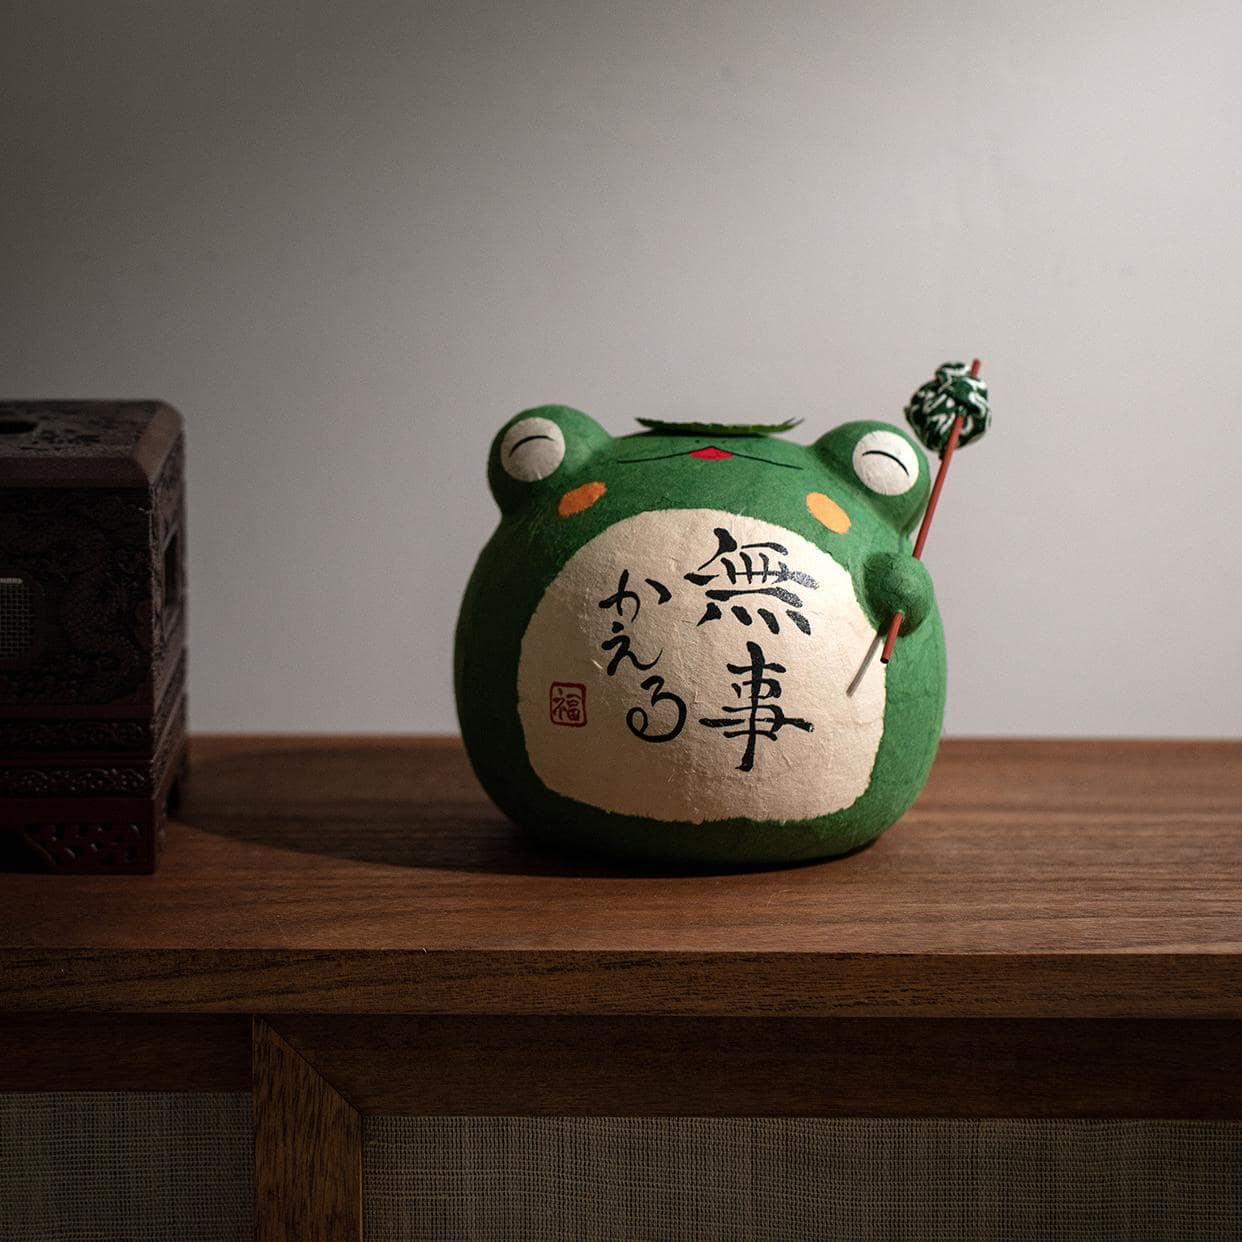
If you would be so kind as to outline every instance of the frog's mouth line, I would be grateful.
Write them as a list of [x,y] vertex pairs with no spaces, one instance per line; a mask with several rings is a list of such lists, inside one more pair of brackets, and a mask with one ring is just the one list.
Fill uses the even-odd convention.
[[737,457],[778,467],[799,470],[803,467],[790,463],[779,462],[734,450],[723,450],[714,445],[710,445],[686,452],[678,452],[635,459],[618,459],[618,464],[639,464],[653,461],[666,460],[688,456],[702,460],[725,460],[733,457]]

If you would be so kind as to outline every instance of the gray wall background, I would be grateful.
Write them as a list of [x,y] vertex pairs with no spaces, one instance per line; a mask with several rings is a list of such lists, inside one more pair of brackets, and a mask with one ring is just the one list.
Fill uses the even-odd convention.
[[950,637],[952,733],[1239,735],[1242,463],[1238,440],[1242,306],[1242,6],[1228,2],[1095,4],[625,3],[160,3],[9,0],[0,47],[0,390],[11,396],[163,396],[183,410],[189,428],[192,720],[198,730],[452,731],[451,636],[457,598],[495,516],[482,476],[488,441],[512,411],[549,400],[580,406],[618,434],[638,415],[743,419],[803,416],[806,439],[849,417],[899,417],[909,392],[946,358],[982,355],[994,396],[994,431],[956,462],[928,551]]

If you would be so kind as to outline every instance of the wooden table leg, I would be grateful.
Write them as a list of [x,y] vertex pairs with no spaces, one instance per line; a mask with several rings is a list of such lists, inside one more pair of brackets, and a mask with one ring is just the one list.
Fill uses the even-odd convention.
[[362,1197],[362,1143],[360,1114],[262,1018],[253,1022],[253,1071],[255,1128],[256,1242],[361,1242],[363,1234]]

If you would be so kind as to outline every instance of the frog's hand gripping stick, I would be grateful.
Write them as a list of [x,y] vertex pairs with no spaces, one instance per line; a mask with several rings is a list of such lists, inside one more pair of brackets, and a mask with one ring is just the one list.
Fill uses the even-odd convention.
[[[934,378],[916,391],[905,409],[906,418],[922,443],[940,456],[941,460],[912,554],[920,559],[953,453],[959,445],[964,445],[984,434],[991,418],[986,384],[978,376],[980,361],[975,359],[969,369],[963,363],[947,363],[938,368]],[[889,662],[903,619],[903,613],[897,612],[886,629],[878,632],[847,690],[847,696],[855,692],[882,641],[884,645],[881,661]]]
[[[975,358],[968,372],[963,363],[947,363],[938,368],[934,379],[917,390],[906,407],[905,415],[915,433],[927,448],[940,454],[941,460],[912,554],[917,560],[921,557],[951,459],[956,449],[983,435],[991,418],[986,384],[979,378],[980,360]],[[890,622],[881,658],[884,664],[890,660],[904,615],[898,611]]]

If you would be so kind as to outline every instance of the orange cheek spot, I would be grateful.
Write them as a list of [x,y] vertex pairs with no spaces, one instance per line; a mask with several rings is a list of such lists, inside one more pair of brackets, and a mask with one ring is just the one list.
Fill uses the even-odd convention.
[[809,512],[822,524],[833,533],[844,535],[850,528],[851,521],[848,515],[839,505],[823,493],[813,492],[807,495],[806,501]]
[[601,482],[596,481],[584,484],[566,493],[561,497],[557,507],[560,517],[567,517],[583,512],[599,500],[606,493],[606,486]]

